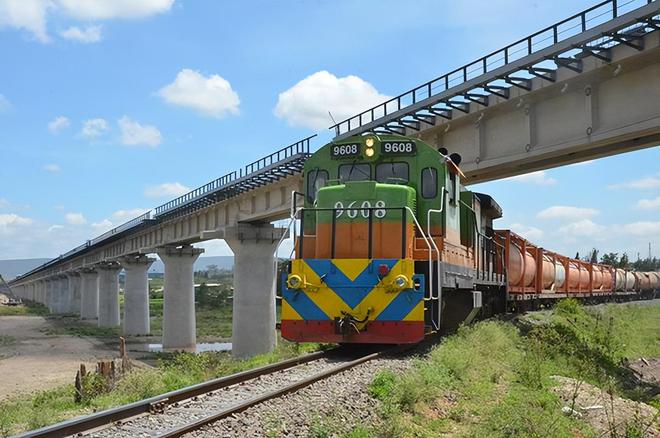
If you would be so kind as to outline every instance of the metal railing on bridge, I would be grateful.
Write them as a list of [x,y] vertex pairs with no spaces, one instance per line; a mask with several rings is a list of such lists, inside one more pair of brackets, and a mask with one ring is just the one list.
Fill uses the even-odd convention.
[[283,148],[267,156],[248,164],[242,168],[225,175],[211,182],[156,208],[154,217],[160,219],[188,213],[192,210],[198,209],[239,194],[247,190],[251,190],[259,186],[293,174],[301,171],[304,163],[310,155],[310,140],[317,135],[313,135]]
[[[609,51],[613,45],[623,44],[642,50],[641,39],[645,34],[660,29],[658,0],[606,0],[581,12],[417,87],[332,126],[338,139],[366,132],[405,134],[406,128],[419,131],[422,123],[434,126],[436,116],[451,120],[453,110],[469,113],[469,104],[473,102],[485,107],[489,105],[489,96],[493,95],[508,99],[510,87],[514,86],[530,91],[532,77],[539,77],[554,83],[556,76],[556,68],[565,67],[578,72],[582,71],[582,58],[590,55],[609,62]],[[548,68],[550,63],[554,63],[554,68]]]

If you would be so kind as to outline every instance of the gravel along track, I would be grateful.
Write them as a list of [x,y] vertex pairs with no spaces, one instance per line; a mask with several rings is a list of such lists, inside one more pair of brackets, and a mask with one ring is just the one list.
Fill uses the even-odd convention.
[[369,395],[367,387],[379,370],[389,369],[395,372],[403,372],[410,367],[414,356],[410,354],[399,354],[375,359],[315,383],[294,393],[262,403],[225,419],[218,421],[186,435],[185,438],[198,437],[263,437],[267,436],[286,437],[310,437],[314,429],[330,429],[339,436],[358,426],[368,426],[378,424],[378,402]]
[[[328,370],[349,361],[356,359],[355,354],[350,357],[324,358],[256,378],[184,401],[166,406],[163,413],[143,415],[118,422],[109,427],[83,434],[87,437],[109,438],[124,437],[153,437],[158,436],[197,420],[204,418],[212,414],[235,406],[259,396],[277,390],[294,383]],[[238,430],[236,436],[250,436]],[[354,373],[353,368],[346,373]],[[277,398],[275,404],[279,403]]]

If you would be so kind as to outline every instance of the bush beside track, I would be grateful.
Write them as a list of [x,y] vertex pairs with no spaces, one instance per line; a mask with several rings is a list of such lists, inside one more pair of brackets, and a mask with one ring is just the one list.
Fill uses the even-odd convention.
[[[660,305],[614,305],[584,307],[570,299],[559,302],[553,311],[530,314],[509,322],[490,320],[460,329],[457,334],[447,338],[424,358],[418,360],[409,373],[400,376],[385,372],[376,375],[370,387],[372,395],[382,401],[383,426],[377,435],[387,437],[455,435],[460,436],[495,437],[600,436],[586,422],[561,412],[566,404],[556,393],[557,381],[550,376],[561,375],[594,385],[612,394],[647,403],[659,408],[660,400],[651,388],[641,385],[627,366],[628,362],[641,357],[660,357]],[[650,427],[658,427],[657,413],[655,419],[643,418],[632,415],[609,436],[644,437]]]

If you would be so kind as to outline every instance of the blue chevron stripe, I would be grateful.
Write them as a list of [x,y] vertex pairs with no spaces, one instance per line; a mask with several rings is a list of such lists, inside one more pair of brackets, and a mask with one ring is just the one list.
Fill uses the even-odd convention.
[[421,275],[416,275],[412,278],[418,279],[421,285],[419,290],[407,289],[398,293],[397,297],[392,300],[388,306],[379,314],[376,320],[381,321],[401,321],[408,315],[423,298],[424,284],[424,277]]
[[326,285],[331,289],[352,309],[353,309],[370,293],[380,280],[377,270],[373,266],[383,265],[387,265],[390,270],[398,261],[390,259],[373,260],[353,282],[347,277],[334,265],[330,259],[305,259],[305,263],[320,277],[322,277]]
[[284,279],[282,282],[282,297],[300,316],[304,320],[328,320],[330,319],[306,294],[298,290],[292,290],[286,287],[286,276],[284,275]]

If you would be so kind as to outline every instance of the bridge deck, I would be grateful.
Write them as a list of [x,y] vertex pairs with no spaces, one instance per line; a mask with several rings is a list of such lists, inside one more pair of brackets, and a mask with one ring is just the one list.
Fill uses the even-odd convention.
[[451,119],[453,111],[470,112],[470,103],[476,103],[483,108],[489,106],[489,98],[495,96],[508,99],[510,87],[516,87],[529,90],[531,78],[538,77],[554,83],[556,68],[565,67],[580,72],[582,68],[582,59],[587,56],[593,56],[608,62],[612,46],[623,44],[640,49],[639,42],[644,35],[660,28],[660,6],[658,0],[633,0],[623,3],[616,0],[607,0],[494,52],[401,94],[383,103],[338,123],[330,128],[335,130],[336,140],[367,132],[406,134],[406,130],[419,131],[425,126],[436,125],[436,117]]

